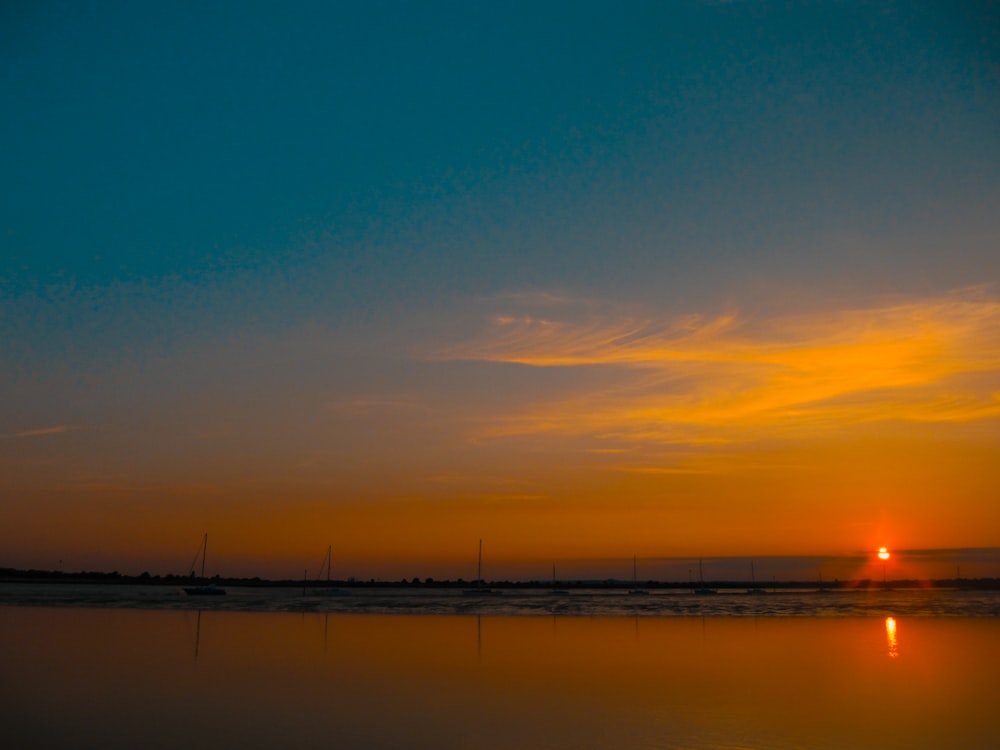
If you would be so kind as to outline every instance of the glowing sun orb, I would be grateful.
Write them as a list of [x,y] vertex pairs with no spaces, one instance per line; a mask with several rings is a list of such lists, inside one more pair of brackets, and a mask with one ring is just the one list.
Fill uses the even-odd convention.
[[890,554],[886,547],[881,547],[879,550],[877,555],[879,559],[884,560],[882,561],[890,559]]

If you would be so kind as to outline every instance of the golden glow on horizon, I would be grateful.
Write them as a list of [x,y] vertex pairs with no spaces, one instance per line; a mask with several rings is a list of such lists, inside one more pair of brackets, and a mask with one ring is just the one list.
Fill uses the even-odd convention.
[[881,547],[879,550],[877,555],[880,560],[885,561],[889,559],[891,555],[890,554],[886,547]]
[[[228,405],[219,413],[204,392],[176,394],[168,413],[149,407],[147,437],[139,441],[124,427],[39,427],[8,437],[2,475],[6,497],[0,543],[12,566],[182,573],[203,530],[211,532],[210,573],[292,577],[316,566],[332,543],[335,575],[360,578],[473,577],[475,539],[488,539],[486,569],[502,576],[543,560],[528,576],[545,577],[551,560],[657,557],[846,555],[861,558],[839,577],[886,577],[886,564],[872,552],[888,542],[926,549],[1000,547],[996,451],[1000,427],[1000,306],[982,290],[968,290],[935,300],[766,320],[729,315],[618,323],[612,314],[580,324],[580,309],[592,315],[597,306],[559,301],[563,321],[511,315],[481,336],[416,364],[422,379],[365,383],[338,393],[297,390],[287,410],[274,408],[283,395],[263,388],[259,398]],[[894,556],[894,577],[942,577],[942,568]],[[312,350],[323,340],[304,335],[294,346]],[[206,363],[191,358],[183,371],[196,371]],[[524,364],[495,372],[490,363]]]

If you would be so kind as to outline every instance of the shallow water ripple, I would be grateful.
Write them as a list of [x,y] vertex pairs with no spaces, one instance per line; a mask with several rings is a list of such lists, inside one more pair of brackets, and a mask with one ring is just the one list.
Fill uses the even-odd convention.
[[655,591],[638,595],[616,590],[583,589],[567,594],[540,590],[510,589],[473,596],[456,589],[353,588],[346,595],[322,596],[294,587],[229,587],[225,596],[188,596],[181,588],[165,586],[0,583],[0,605],[143,609],[355,613],[380,614],[472,614],[518,616],[641,616],[658,617],[685,616],[738,617],[941,616],[1000,617],[1000,592],[938,589],[873,591],[784,591],[753,595],[738,590],[701,595],[685,591]]

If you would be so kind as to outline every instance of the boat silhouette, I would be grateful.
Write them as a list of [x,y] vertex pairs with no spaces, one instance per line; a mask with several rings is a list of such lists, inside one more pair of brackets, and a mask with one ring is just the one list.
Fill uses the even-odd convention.
[[711,595],[719,593],[716,589],[706,586],[704,582],[702,560],[699,558],[699,586],[693,590],[693,594],[704,595]]
[[211,596],[226,595],[226,590],[219,585],[205,582],[205,566],[207,554],[207,541],[208,535],[206,531],[198,551],[190,567],[190,574],[193,578],[195,565],[200,557],[201,561],[200,578],[202,583],[191,586],[185,586],[184,590],[188,595],[203,596]]
[[628,591],[628,595],[645,595],[649,593],[645,590],[638,588],[637,583],[637,556],[634,555],[633,560],[633,588]]
[[556,567],[554,562],[552,568],[552,588],[550,592],[551,595],[560,596],[566,596],[570,595],[570,591],[568,590],[558,588],[558,585],[556,575]]
[[747,590],[746,594],[756,595],[767,594],[766,589],[759,587],[756,583],[755,579],[754,562],[750,561],[751,573],[751,586]]
[[326,558],[317,576],[318,580],[322,576],[325,568],[326,574],[326,583],[325,587],[316,588],[311,592],[316,596],[344,596],[350,593],[348,590],[336,587],[331,585],[332,555],[332,545],[329,544]]
[[501,591],[495,590],[485,586],[482,577],[482,550],[483,548],[482,539],[479,539],[479,547],[477,569],[477,576],[475,582],[475,587],[470,589],[464,589],[461,593],[465,596],[483,596],[502,595]]

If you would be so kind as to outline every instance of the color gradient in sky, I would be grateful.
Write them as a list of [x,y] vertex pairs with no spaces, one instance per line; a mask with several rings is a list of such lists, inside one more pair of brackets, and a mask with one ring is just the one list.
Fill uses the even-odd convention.
[[205,531],[212,537],[210,568],[225,575],[298,576],[333,544],[335,575],[373,578],[473,576],[478,539],[483,538],[492,577],[547,577],[554,560],[567,575],[630,576],[633,555],[666,578],[684,578],[691,559],[794,559],[882,578],[878,547],[894,549],[892,576],[1000,575],[1000,413],[1000,8],[990,2],[362,3],[15,2],[0,9],[0,566],[183,573]]

